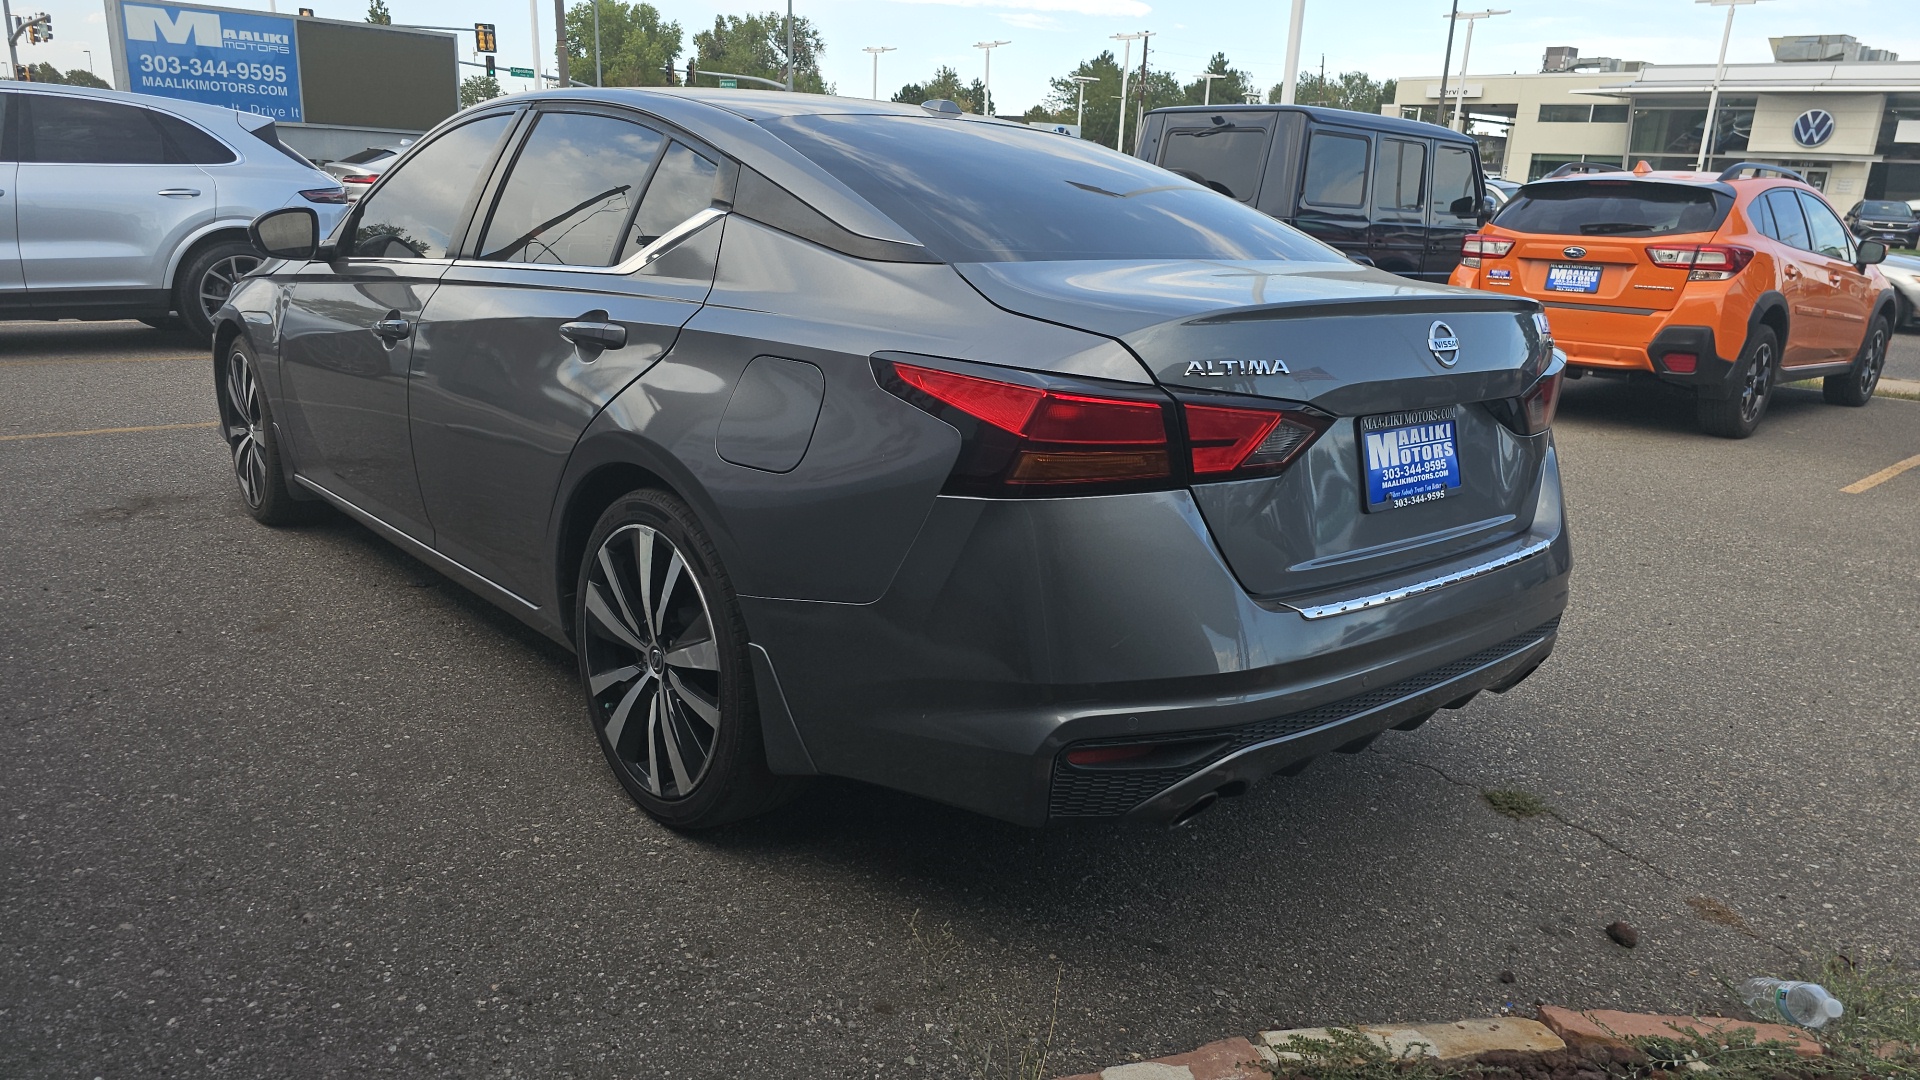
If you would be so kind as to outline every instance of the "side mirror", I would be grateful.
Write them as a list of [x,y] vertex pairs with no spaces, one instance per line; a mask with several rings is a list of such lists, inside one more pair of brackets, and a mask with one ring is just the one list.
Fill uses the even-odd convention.
[[1495,215],[1500,208],[1500,200],[1492,194],[1484,194],[1481,201],[1481,216],[1489,219]]
[[1884,242],[1872,240],[1862,240],[1857,244],[1855,260],[1856,266],[1863,269],[1867,266],[1882,263],[1888,254],[1888,250]]
[[254,247],[269,257],[301,261],[313,259],[319,246],[319,227],[316,211],[306,207],[286,207],[260,215],[248,226],[249,237]]
[[1347,259],[1356,264],[1368,267],[1378,267],[1373,259],[1365,254],[1357,253],[1345,253]]

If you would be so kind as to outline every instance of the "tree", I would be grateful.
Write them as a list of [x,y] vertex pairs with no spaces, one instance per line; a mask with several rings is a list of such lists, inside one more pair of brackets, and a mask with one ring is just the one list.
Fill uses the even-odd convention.
[[[664,21],[652,3],[628,3],[621,0],[599,0],[599,18],[602,79],[607,86],[651,86],[672,85],[678,56],[683,52],[683,30],[678,22]],[[582,2],[569,7],[566,18],[571,78],[576,85],[594,85],[594,11],[592,2]]]
[[477,74],[463,80],[459,87],[459,103],[461,108],[466,108],[485,101],[502,96],[503,90],[495,75]]
[[[1245,104],[1249,92],[1256,92],[1251,74],[1243,70],[1232,68],[1224,53],[1215,53],[1205,69],[1207,73],[1221,75],[1225,77],[1212,80],[1198,78],[1184,87],[1184,104],[1199,105],[1204,103],[1223,104]],[[1210,91],[1205,84],[1210,80],[1212,84]]]
[[43,63],[26,65],[30,71],[30,77],[32,81],[46,83],[63,83],[68,80],[50,63],[42,62]]
[[[716,16],[712,29],[693,34],[694,62],[699,69],[785,81],[787,66],[785,15],[777,12],[739,16]],[[832,87],[825,83],[818,66],[819,54],[824,51],[824,41],[809,19],[796,16],[793,21],[794,55],[794,89],[801,92],[832,93]]]
[[983,80],[976,79],[969,85],[963,84],[957,71],[947,65],[936,69],[934,77],[925,84],[906,84],[891,99],[896,102],[917,105],[930,100],[944,99],[953,101],[965,112],[978,114],[986,96]]
[[[1333,77],[1304,72],[1296,79],[1295,104],[1323,106],[1378,115],[1381,106],[1394,100],[1397,81],[1390,79],[1379,83],[1363,72],[1345,72]],[[1283,88],[1276,84],[1269,93],[1269,103],[1278,103]]]
[[392,21],[391,15],[384,0],[369,0],[369,5],[365,21],[370,24],[390,25]]
[[75,68],[66,72],[64,80],[67,84],[94,88],[111,89],[110,83],[87,70]]
[[1111,51],[1104,51],[1089,61],[1084,61],[1067,75],[1050,80],[1050,91],[1044,104],[1050,114],[1047,119],[1060,123],[1075,124],[1081,84],[1075,82],[1073,76],[1091,77],[1097,81],[1085,84],[1085,110],[1081,138],[1112,146],[1116,138],[1119,113],[1120,72],[1118,60]]

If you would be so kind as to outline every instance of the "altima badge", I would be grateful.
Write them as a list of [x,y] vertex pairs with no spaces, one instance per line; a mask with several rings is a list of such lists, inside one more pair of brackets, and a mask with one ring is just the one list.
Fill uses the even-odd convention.
[[1290,374],[1290,370],[1283,360],[1224,360],[1189,361],[1184,374],[1188,376],[1215,376],[1213,377]]
[[1452,328],[1444,322],[1434,321],[1429,330],[1428,348],[1437,361],[1444,367],[1453,367],[1458,361],[1459,342]]

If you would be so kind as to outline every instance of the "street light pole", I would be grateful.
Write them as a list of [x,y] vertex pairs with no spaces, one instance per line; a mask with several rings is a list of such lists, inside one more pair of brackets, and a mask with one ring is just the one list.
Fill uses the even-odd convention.
[[1118,132],[1115,149],[1124,153],[1124,139],[1126,127],[1127,85],[1129,75],[1131,42],[1146,37],[1145,33],[1113,34],[1110,39],[1124,41],[1125,51],[1120,70],[1121,79]]
[[604,87],[601,56],[601,39],[599,9],[600,0],[592,0],[594,41],[595,87]]
[[1070,77],[1077,85],[1078,97],[1076,113],[1076,127],[1082,129],[1082,137],[1084,137],[1084,108],[1086,88],[1089,83],[1095,83],[1099,81],[1097,77],[1075,75]]
[[1697,3],[1707,3],[1728,8],[1717,64],[1695,167],[1695,171],[1704,171],[1711,146],[1717,134],[1717,105],[1726,64],[1726,56],[1735,14],[1737,7],[1759,2],[1757,0],[1696,0]]
[[1288,44],[1282,93],[1281,104],[1290,105],[1295,102],[1295,93],[1298,71],[1298,65],[1303,27],[1305,0],[1293,0],[1290,20]]
[[786,20],[786,47],[787,57],[786,90],[791,93],[794,88],[794,73],[795,69],[792,0],[788,0]]
[[530,25],[533,60],[533,87],[536,91],[542,88],[539,69],[542,65],[542,58],[540,50],[538,10],[538,0],[529,0]]
[[1203,82],[1203,105],[1210,105],[1210,94],[1212,81],[1230,76],[1225,74],[1208,72],[1203,72],[1198,76]]
[[1508,13],[1508,10],[1489,10],[1467,13],[1456,13],[1450,16],[1451,19],[1468,21],[1468,28],[1463,50],[1463,59],[1459,87],[1456,95],[1454,113],[1450,127],[1458,131],[1464,131],[1461,121],[1466,87],[1465,83],[1475,25],[1480,19]]
[[1011,43],[1008,39],[976,43],[974,47],[983,50],[985,55],[985,80],[983,86],[985,100],[981,108],[981,114],[985,116],[992,116],[991,103],[991,56],[993,49]]
[[874,100],[880,100],[878,94],[878,64],[880,56],[886,52],[897,51],[896,47],[889,47],[869,46],[862,50],[873,57],[873,91],[872,95]]

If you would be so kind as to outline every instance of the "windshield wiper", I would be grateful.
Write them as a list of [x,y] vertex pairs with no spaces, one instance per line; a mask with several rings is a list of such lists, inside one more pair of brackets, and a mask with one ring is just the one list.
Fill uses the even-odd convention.
[[1661,226],[1640,223],[1620,222],[1603,222],[1601,223],[1592,223],[1581,226],[1581,234],[1586,235],[1617,234],[1623,233],[1651,231]]

